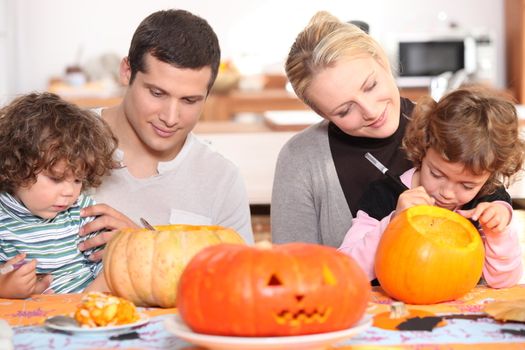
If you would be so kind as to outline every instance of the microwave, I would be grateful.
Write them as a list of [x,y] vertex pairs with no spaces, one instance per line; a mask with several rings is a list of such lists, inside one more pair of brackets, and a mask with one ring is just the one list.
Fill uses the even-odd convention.
[[450,34],[446,35],[430,34],[399,36],[395,42],[393,55],[394,61],[394,69],[397,73],[397,82],[399,87],[428,87],[432,78],[446,72],[455,72],[463,70],[472,82],[486,83],[490,85],[496,84],[496,71],[495,52],[493,42],[488,35],[476,35]]

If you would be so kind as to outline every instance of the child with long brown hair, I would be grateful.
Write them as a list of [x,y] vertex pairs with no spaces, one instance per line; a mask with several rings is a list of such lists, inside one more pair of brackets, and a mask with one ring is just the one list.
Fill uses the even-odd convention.
[[[18,98],[0,110],[0,206],[0,262],[6,268],[0,278],[0,298],[23,298],[45,291],[59,293],[81,292],[88,288],[105,289],[100,262],[93,262],[76,247],[82,240],[78,234],[81,226],[95,218],[80,218],[80,210],[95,203],[90,197],[81,192],[86,189],[100,185],[102,179],[114,166],[113,153],[118,143],[106,123],[91,112],[83,110],[51,93],[32,93]],[[23,261],[23,265],[17,269],[10,267]]]
[[401,193],[393,189],[388,179],[372,183],[361,199],[358,212],[339,249],[355,258],[365,270],[372,281],[375,277],[374,269],[375,253],[382,233],[392,218],[403,210],[416,205],[434,205],[455,211],[475,222],[484,241],[486,253],[483,276],[489,286],[497,288],[508,287],[518,283],[522,275],[521,251],[516,230],[511,224],[512,214],[511,200],[503,185],[508,185],[512,177],[521,169],[524,160],[525,144],[519,135],[518,119],[514,105],[504,98],[479,87],[469,87],[453,91],[436,103],[430,97],[418,101],[403,140],[403,146],[409,159],[416,166],[400,176],[401,180],[409,189]]

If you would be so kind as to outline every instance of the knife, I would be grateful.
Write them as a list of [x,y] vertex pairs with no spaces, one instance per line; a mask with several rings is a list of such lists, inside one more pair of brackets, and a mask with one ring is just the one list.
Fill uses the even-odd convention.
[[403,192],[409,188],[406,185],[402,183],[398,176],[395,175],[378,160],[371,154],[368,151],[365,155],[365,158],[369,161],[379,170],[394,182],[397,188],[402,192]]

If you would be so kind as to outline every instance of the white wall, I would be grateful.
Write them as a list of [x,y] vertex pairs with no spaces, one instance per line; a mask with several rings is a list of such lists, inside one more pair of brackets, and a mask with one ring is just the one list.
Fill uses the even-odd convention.
[[282,63],[294,38],[317,10],[328,10],[344,20],[360,19],[369,22],[373,36],[384,43],[389,32],[429,31],[444,25],[438,21],[438,13],[443,11],[461,26],[472,29],[480,28],[492,30],[497,40],[499,85],[504,86],[503,0],[367,0],[264,0],[182,0],[178,1],[160,0],[153,1],[129,0],[0,0],[0,4],[7,1],[8,18],[14,18],[8,29],[15,37],[15,47],[9,54],[11,76],[7,84],[12,94],[22,92],[45,89],[49,78],[62,74],[66,66],[75,62],[80,51],[80,64],[105,52],[113,52],[122,57],[126,54],[133,31],[142,19],[155,10],[177,7],[189,10],[207,19],[218,34],[224,58],[232,58],[239,63],[261,63],[269,70],[282,70]]
[[14,18],[8,16],[12,11],[12,7],[8,0],[0,0],[0,105],[2,105],[9,100],[10,91],[14,90],[15,79],[10,68],[13,66],[12,62],[14,49],[13,51],[14,44],[13,31],[10,29],[14,27]]

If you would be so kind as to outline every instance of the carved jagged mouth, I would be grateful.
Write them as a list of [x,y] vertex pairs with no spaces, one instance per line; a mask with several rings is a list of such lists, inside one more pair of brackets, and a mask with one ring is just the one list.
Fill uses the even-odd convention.
[[324,323],[327,319],[331,312],[331,308],[321,309],[317,309],[317,308],[308,313],[305,309],[301,309],[296,312],[292,312],[288,310],[284,310],[274,316],[278,324],[289,324],[293,326],[303,324],[320,323]]

